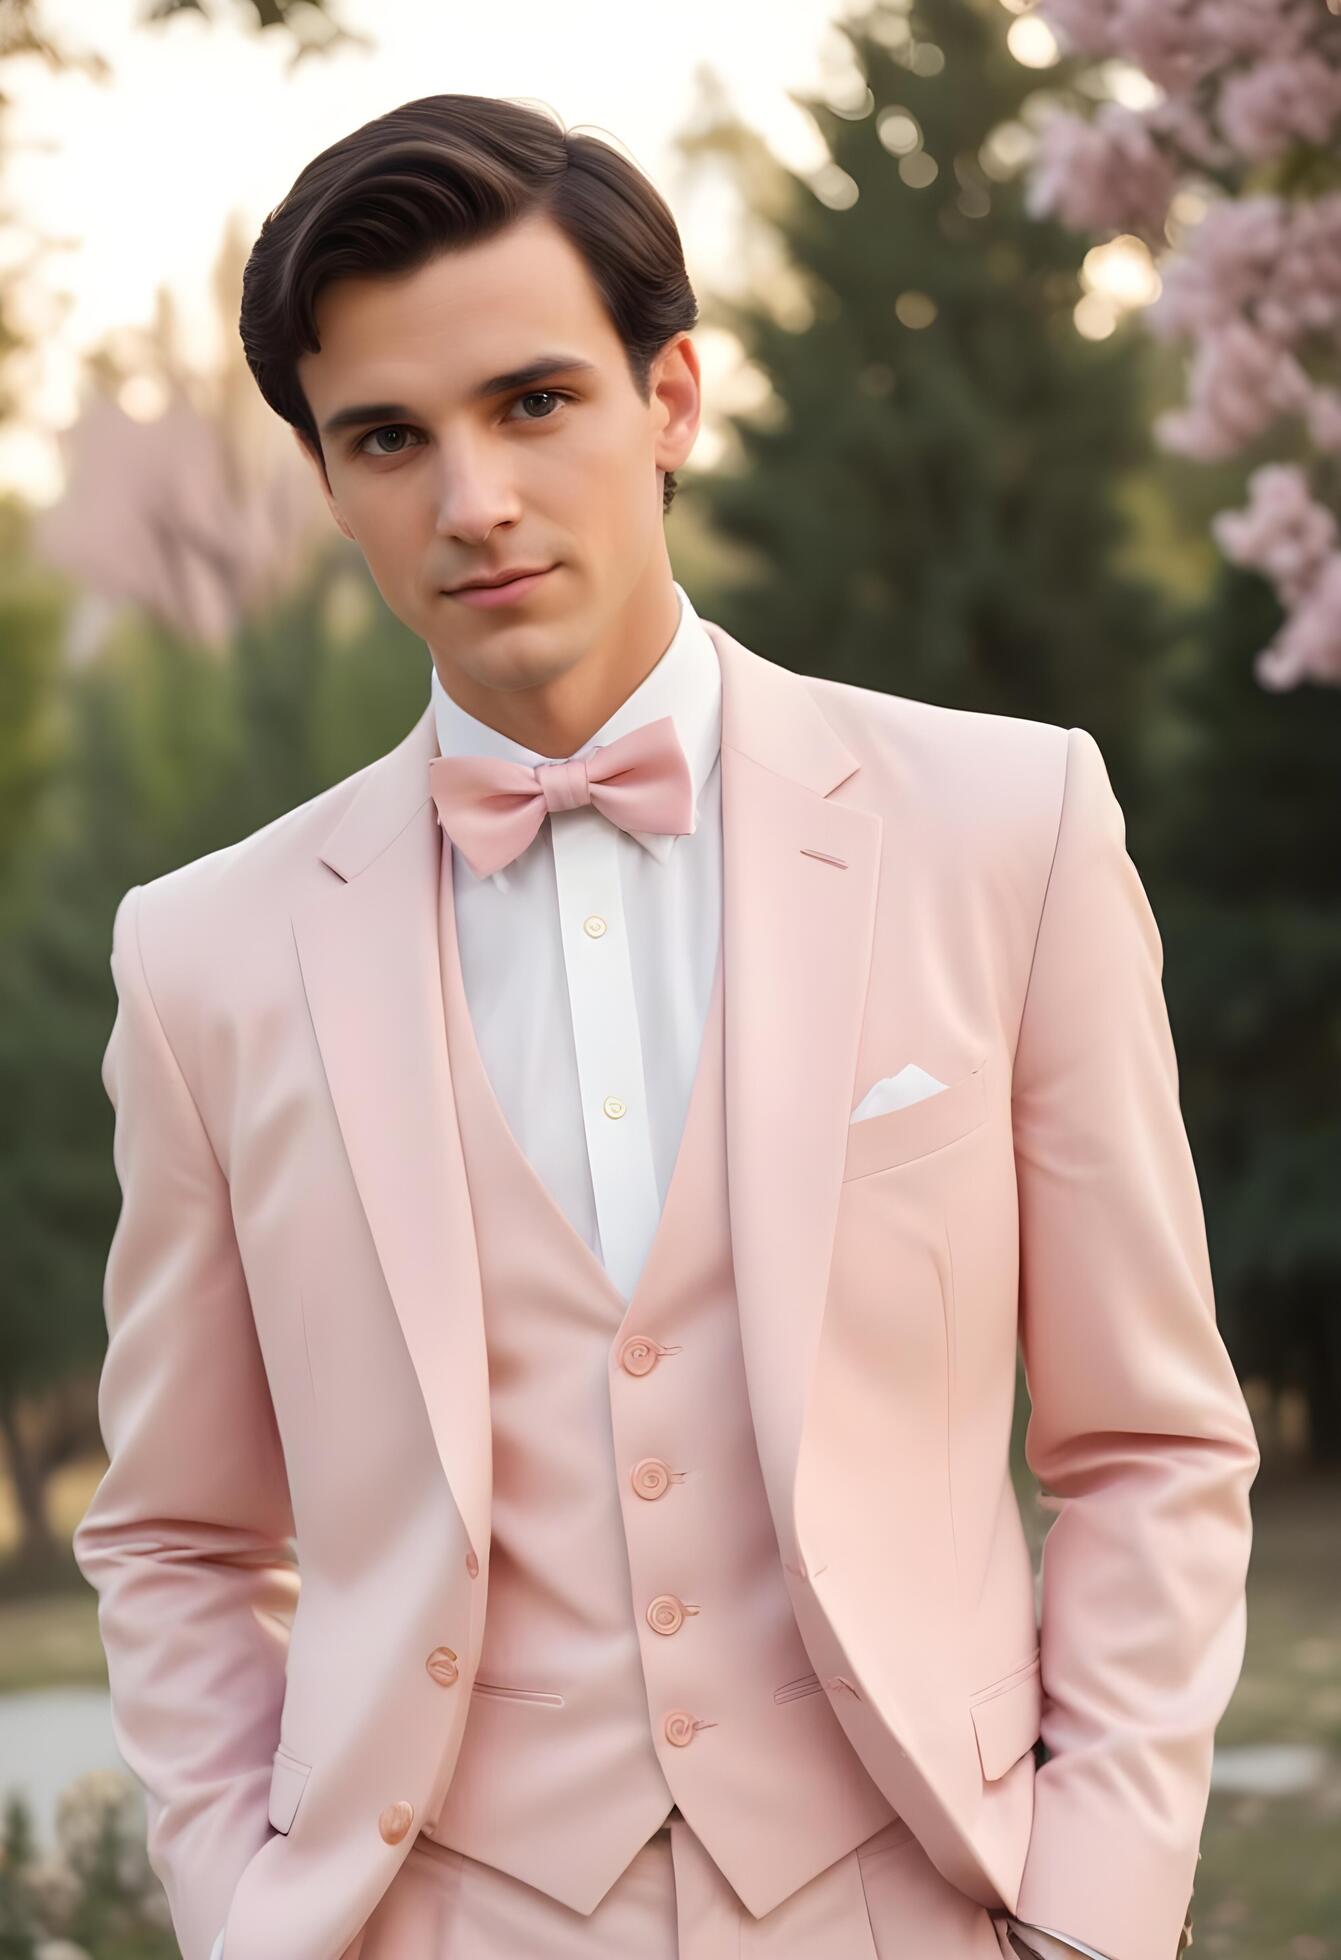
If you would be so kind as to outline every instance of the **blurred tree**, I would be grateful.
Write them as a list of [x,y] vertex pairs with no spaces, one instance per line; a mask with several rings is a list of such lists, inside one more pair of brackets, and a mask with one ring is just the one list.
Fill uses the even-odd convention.
[[[112,1159],[112,1116],[99,1073],[116,1006],[107,964],[113,912],[127,888],[247,836],[394,744],[427,703],[426,650],[368,596],[369,584],[337,542],[311,560],[300,583],[261,617],[239,625],[224,656],[136,615],[125,615],[99,654],[68,680],[68,743],[40,826],[24,847],[25,897],[0,945],[0,1427],[19,1498],[26,1558],[44,1563],[51,1547],[43,1493],[54,1468],[97,1445],[93,1393],[106,1335],[101,1306],[103,1268],[120,1201]],[[72,1376],[84,1386],[83,1410],[64,1393]]]
[[[73,49],[53,36],[44,24],[50,10],[43,0],[0,0],[0,62],[9,55],[36,54],[55,69],[78,68],[100,82],[111,79],[111,69],[104,56],[92,49]],[[370,37],[341,25],[328,0],[244,0],[258,30],[277,29],[289,33],[295,42],[290,67],[313,54],[327,52],[340,45],[370,46]],[[189,11],[210,22],[234,11],[220,0],[142,0],[139,19],[150,27]]]
[[34,574],[27,557],[28,514],[11,499],[0,503],[0,693],[0,935],[11,910],[23,842],[60,755],[60,685],[62,678],[62,605],[53,580]]
[[[54,1552],[44,1503],[52,1469],[97,1438],[91,1391],[71,1394],[71,1374],[102,1351],[101,1275],[118,1200],[110,1161],[110,1115],[97,1068],[110,1025],[107,959],[112,911],[125,886],[237,834],[230,826],[250,800],[236,793],[237,746],[245,742],[244,661],[230,677],[172,630],[220,645],[298,577],[318,500],[291,446],[256,439],[254,387],[238,356],[222,375],[200,381],[175,356],[170,302],[163,298],[152,353],[172,409],[161,425],[131,424],[112,403],[119,364],[103,350],[89,364],[107,385],[71,439],[83,508],[75,496],[43,517],[45,556],[85,583],[70,605],[29,559],[34,537],[27,512],[8,502],[0,516],[0,926],[0,1462],[11,1472],[28,1563],[43,1565]],[[73,48],[48,32],[39,0],[0,0],[0,81],[6,57],[26,56],[112,84],[115,72],[97,49]],[[8,254],[0,279],[0,423],[16,418],[27,389],[28,341],[15,325],[15,300],[53,241],[33,238],[27,256]],[[82,686],[71,660],[107,625],[113,599],[132,599],[160,621],[161,637],[142,661],[112,659],[120,683],[93,675]],[[327,0],[248,0],[258,30],[278,27],[295,41],[291,65],[344,44],[373,45],[339,24]],[[209,0],[148,0],[140,17],[150,28],[187,9],[211,21],[226,10]],[[235,312],[242,241],[231,231],[219,260],[219,298]],[[180,441],[192,471],[175,483],[162,467],[165,440]],[[261,806],[274,779],[241,766]],[[231,685],[240,698],[229,717],[208,694]],[[0,86],[0,165],[13,148]],[[97,471],[114,461],[122,471],[109,497]],[[286,758],[291,780],[304,778],[296,749]],[[319,689],[309,707],[320,718],[330,706]],[[0,208],[0,219],[21,233],[21,215]],[[311,652],[300,632],[285,651]],[[251,663],[251,696],[259,691],[260,664]]]
[[1281,607],[1264,583],[1246,571],[1223,568],[1210,605],[1187,622],[1195,655],[1171,689],[1186,738],[1163,759],[1156,797],[1158,830],[1152,887],[1166,951],[1166,981],[1180,1058],[1180,1076],[1207,1214],[1217,1286],[1217,1309],[1242,1370],[1301,1390],[1310,1410],[1310,1448],[1316,1462],[1341,1463],[1341,911],[1337,903],[1336,867],[1341,858],[1341,802],[1336,795],[1336,758],[1341,742],[1341,700],[1333,689],[1300,689],[1280,695],[1266,708],[1248,657],[1280,623]]
[[1075,329],[1079,246],[1061,226],[1040,225],[1023,210],[1021,120],[1037,80],[1005,47],[1009,16],[995,0],[914,0],[840,21],[855,72],[821,96],[801,98],[825,138],[831,161],[804,183],[708,96],[703,125],[681,140],[687,164],[725,164],[749,213],[756,268],[751,290],[705,307],[705,321],[733,332],[770,391],[763,408],[731,418],[737,465],[692,479],[712,531],[750,549],[756,569],[721,591],[719,608],[770,657],[799,669],[960,706],[1085,725],[1100,740],[1120,794],[1131,779],[1168,626],[1157,589],[1117,563],[1126,538],[1120,482],[1151,455],[1143,402],[1146,350],[1135,333],[1089,343]]

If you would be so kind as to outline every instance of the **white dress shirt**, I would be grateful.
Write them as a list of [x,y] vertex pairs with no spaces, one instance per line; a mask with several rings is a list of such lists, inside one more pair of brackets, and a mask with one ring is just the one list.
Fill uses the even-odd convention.
[[[453,888],[461,966],[475,1037],[491,1087],[517,1144],[561,1209],[627,1300],[631,1297],[657,1229],[684,1127],[721,943],[722,849],[720,772],[721,682],[717,653],[683,588],[674,582],[681,613],[676,632],[655,666],[576,755],[669,714],[692,774],[694,826],[685,836],[625,832],[591,805],[550,814],[526,849],[510,864],[481,878],[453,851]],[[452,699],[433,670],[430,682],[439,753],[493,756],[528,765],[571,759],[539,755],[474,717]],[[1081,1943],[1011,1920],[1047,1960],[1107,1959]],[[617,1098],[622,1114],[606,1114],[608,1098]],[[210,1960],[222,1960],[222,1932]]]

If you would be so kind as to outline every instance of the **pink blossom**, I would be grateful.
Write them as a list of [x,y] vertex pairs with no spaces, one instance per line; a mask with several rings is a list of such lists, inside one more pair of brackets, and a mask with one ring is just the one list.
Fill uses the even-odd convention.
[[1228,457],[1263,433],[1280,415],[1303,410],[1310,397],[1309,379],[1293,355],[1241,319],[1235,319],[1197,342],[1190,367],[1188,406],[1156,418],[1156,435],[1165,447],[1207,461]]
[[1335,513],[1313,499],[1305,472],[1294,464],[1268,464],[1255,469],[1248,480],[1249,502],[1245,510],[1220,512],[1212,521],[1212,531],[1226,558],[1234,564],[1261,572],[1270,580],[1283,604],[1293,606],[1312,588],[1338,544],[1338,525]]
[[1341,111],[1341,71],[1313,52],[1267,61],[1226,78],[1219,93],[1219,122],[1226,139],[1246,157],[1256,162],[1276,158],[1300,139],[1322,146],[1330,140]]
[[1309,434],[1316,448],[1327,453],[1341,453],[1341,391],[1330,387],[1318,387],[1313,390],[1304,412]]
[[[1144,317],[1153,334],[1190,343],[1185,405],[1158,418],[1156,436],[1166,447],[1207,460],[1230,457],[1289,416],[1318,452],[1341,456],[1341,190],[1317,190],[1313,153],[1330,162],[1341,152],[1341,0],[1040,0],[1065,52],[1134,64],[1155,84],[1156,98],[1138,113],[1105,101],[1089,119],[1057,114],[1039,142],[1028,207],[1097,237],[1125,229],[1144,238],[1159,260],[1162,291]],[[1341,684],[1341,561],[1335,512],[1315,500],[1301,468],[1277,464],[1255,472],[1247,510],[1221,513],[1212,527],[1225,555],[1271,579],[1290,617],[1257,664],[1261,684],[1281,688],[1311,678]],[[1182,237],[1167,222],[1180,183],[1212,199],[1199,223]],[[1266,165],[1279,195],[1256,187]]]
[[1121,58],[1135,63],[1163,89],[1186,95],[1218,71],[1248,63],[1288,58],[1316,47],[1333,60],[1341,29],[1319,0],[1044,0],[1043,9],[1066,49],[1084,55]]
[[[1274,57],[1300,53],[1328,32],[1327,16],[1320,0],[1195,0],[1188,11],[1196,23],[1202,46],[1220,50],[1221,61],[1237,63],[1268,60]],[[1333,26],[1332,41],[1337,39]]]
[[1160,236],[1177,180],[1173,166],[1154,140],[1141,117],[1117,103],[1103,103],[1090,121],[1057,111],[1042,125],[1038,157],[1026,194],[1027,208],[1033,217],[1052,213],[1069,227],[1111,233],[1128,232],[1152,239]]
[[1264,195],[1214,202],[1187,238],[1181,253],[1162,267],[1162,291],[1145,314],[1150,331],[1165,338],[1213,333],[1252,307],[1269,288],[1279,269],[1291,223],[1291,214],[1283,199]]
[[1166,91],[1190,95],[1204,76],[1211,73],[1224,57],[1223,46],[1208,35],[1195,0],[1123,0],[1120,50]]
[[1159,98],[1141,113],[1153,137],[1175,160],[1210,173],[1230,171],[1235,163],[1234,152],[1219,134],[1203,109],[1191,100],[1174,93]]
[[171,630],[217,648],[292,582],[320,531],[322,507],[307,470],[277,424],[265,432],[239,469],[228,425],[176,390],[164,415],[152,422],[135,421],[104,393],[96,393],[62,442],[68,477],[65,495],[33,520],[32,543],[36,557],[74,576],[89,592],[114,605],[130,602],[166,624]]
[[1276,690],[1288,689],[1308,680],[1341,685],[1341,553],[1331,555],[1313,585],[1254,664],[1255,674],[1263,686]]

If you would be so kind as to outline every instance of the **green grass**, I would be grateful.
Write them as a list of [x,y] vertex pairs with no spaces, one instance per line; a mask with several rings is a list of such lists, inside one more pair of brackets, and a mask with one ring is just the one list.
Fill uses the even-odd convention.
[[0,1694],[63,1686],[107,1686],[106,1670],[97,1626],[96,1601],[86,1586],[81,1591],[55,1592],[31,1599],[7,1599],[0,1603]]

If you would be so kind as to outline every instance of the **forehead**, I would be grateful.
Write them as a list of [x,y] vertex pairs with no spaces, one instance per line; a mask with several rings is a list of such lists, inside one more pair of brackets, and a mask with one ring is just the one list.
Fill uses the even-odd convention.
[[316,413],[354,385],[373,394],[400,395],[413,388],[417,376],[441,389],[445,382],[464,395],[488,376],[531,360],[540,349],[564,349],[603,368],[622,355],[622,348],[599,291],[579,251],[550,219],[523,220],[489,239],[440,253],[415,271],[388,276],[341,278],[322,290],[314,310],[320,349],[298,359],[299,378]]

